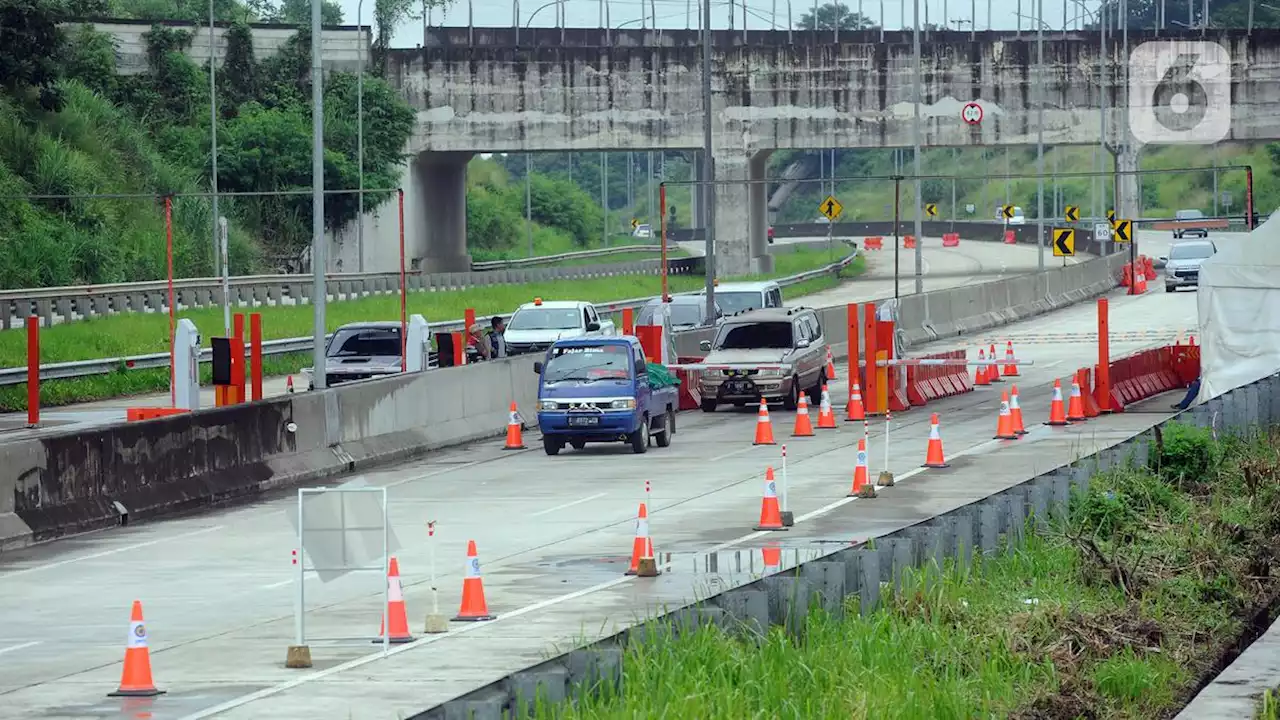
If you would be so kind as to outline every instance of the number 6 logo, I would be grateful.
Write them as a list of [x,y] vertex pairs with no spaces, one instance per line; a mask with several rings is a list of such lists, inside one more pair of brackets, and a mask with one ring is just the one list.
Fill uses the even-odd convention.
[[963,120],[970,125],[977,125],[983,120],[983,110],[981,106],[974,102],[969,102],[963,108],[961,114]]

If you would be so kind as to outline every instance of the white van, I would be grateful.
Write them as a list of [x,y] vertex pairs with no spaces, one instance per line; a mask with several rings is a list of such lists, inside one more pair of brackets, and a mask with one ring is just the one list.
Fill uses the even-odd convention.
[[719,284],[715,287],[715,299],[717,304],[723,311],[725,315],[731,315],[741,311],[768,308],[782,308],[782,299],[780,286],[774,281],[758,281],[756,282],[735,282]]

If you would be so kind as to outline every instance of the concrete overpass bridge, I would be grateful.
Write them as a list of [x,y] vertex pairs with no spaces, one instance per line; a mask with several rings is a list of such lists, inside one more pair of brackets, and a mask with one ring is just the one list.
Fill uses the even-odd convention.
[[[456,27],[428,29],[423,48],[393,51],[388,77],[419,113],[403,181],[407,189],[406,228],[410,255],[431,271],[466,270],[465,170],[467,161],[478,152],[662,150],[702,153],[701,51],[698,31]],[[745,181],[765,179],[766,159],[778,149],[911,147],[913,60],[910,32],[841,31],[838,42],[827,33],[769,31],[713,32],[713,164],[717,180],[745,182],[718,187],[714,200],[720,273],[746,273],[766,259],[766,186]],[[1050,145],[1097,144],[1102,137],[1104,115],[1107,141],[1115,148],[1126,134],[1124,55],[1118,37],[1103,47],[1096,32],[1047,33],[1044,43],[1044,67],[1037,73],[1034,33],[994,32],[930,32],[922,49],[921,145],[930,147],[1034,145],[1038,127],[1039,90],[1043,90],[1045,143]],[[1280,30],[1156,33],[1130,32],[1130,49],[1152,40],[1209,40],[1220,44],[1229,52],[1231,113],[1226,141],[1280,138]],[[366,219],[366,247],[394,243],[394,211],[386,207]],[[966,125],[959,112],[970,100],[982,103],[985,117],[979,126]],[[1136,210],[1137,184],[1133,177],[1121,184],[1122,212]],[[1135,142],[1132,151],[1115,156],[1117,169],[1137,169],[1141,145]],[[333,257],[353,259],[354,244],[339,238]],[[1151,104],[1134,93],[1134,113]],[[366,251],[366,268],[378,264]]]

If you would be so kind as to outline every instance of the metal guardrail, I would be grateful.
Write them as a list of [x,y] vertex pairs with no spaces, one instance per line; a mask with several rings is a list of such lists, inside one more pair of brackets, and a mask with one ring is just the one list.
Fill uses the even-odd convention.
[[[101,375],[123,370],[169,367],[169,352],[141,355],[47,364],[41,364],[40,380],[63,379]],[[829,274],[837,273],[853,262],[857,255],[856,250],[840,260],[813,270],[773,280],[783,287],[792,285]],[[262,342],[262,355],[277,355],[310,351],[313,346],[313,337],[299,337]],[[635,309],[652,300],[655,295],[603,303],[593,303],[598,311],[612,313],[628,308]],[[0,368],[0,386],[25,383],[27,379],[27,367]],[[428,323],[433,334],[464,330],[464,319]],[[211,362],[212,352],[210,348],[202,348],[199,362]],[[675,293],[688,296],[699,292]],[[502,314],[502,318],[509,319],[512,314]]]
[[617,246],[613,247],[518,259],[475,262],[471,264],[472,271],[482,272],[502,269],[526,267],[533,267],[550,264],[566,260],[585,259],[623,254],[644,253],[660,254],[661,250],[660,244],[651,243]]

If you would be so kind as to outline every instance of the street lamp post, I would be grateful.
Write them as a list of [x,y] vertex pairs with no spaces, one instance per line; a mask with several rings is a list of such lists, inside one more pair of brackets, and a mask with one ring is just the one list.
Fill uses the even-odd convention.
[[702,181],[703,212],[705,220],[705,289],[707,318],[715,318],[715,279],[716,269],[715,246],[715,227],[716,213],[713,184],[714,174],[714,160],[712,142],[711,53],[711,0],[703,0],[702,59],[703,154]]
[[914,232],[917,239],[914,264],[915,268],[915,290],[917,294],[923,293],[923,259],[922,252],[923,242],[919,241],[922,236],[922,183],[920,179],[921,171],[921,109],[920,104],[922,95],[921,80],[921,57],[919,0],[914,0],[913,61],[913,95],[914,113],[912,127],[913,150],[914,154],[913,163],[915,206]]
[[362,10],[364,0],[359,0],[357,7],[358,54],[359,58],[357,77],[357,110],[358,174],[358,205],[357,228],[358,270],[362,273],[365,269],[364,256],[364,146],[363,123],[363,79],[365,64],[365,34],[362,23]]
[[1044,205],[1044,107],[1045,106],[1043,68],[1044,61],[1043,50],[1044,25],[1043,20],[1043,0],[1037,0],[1037,70],[1036,75],[1037,97],[1037,165],[1038,185],[1037,234],[1038,256],[1038,271],[1043,272],[1045,268]]
[[[215,266],[220,266],[224,261],[220,249],[219,228],[217,118],[215,34],[215,19],[214,0],[210,0],[209,7],[209,71],[210,93],[211,143],[212,239],[213,254]],[[224,311],[224,330],[227,336],[231,335],[230,298],[224,295],[223,301]],[[229,267],[217,267],[221,275],[229,275]]]
[[311,17],[312,133],[312,177],[313,216],[312,220],[313,320],[313,384],[317,391],[326,388],[325,346],[326,323],[325,314],[327,295],[326,279],[327,251],[324,229],[324,169],[323,156],[324,140],[322,52],[321,33],[321,0],[312,0]]

